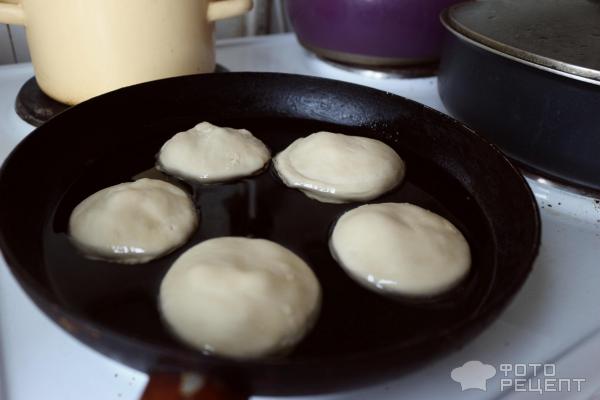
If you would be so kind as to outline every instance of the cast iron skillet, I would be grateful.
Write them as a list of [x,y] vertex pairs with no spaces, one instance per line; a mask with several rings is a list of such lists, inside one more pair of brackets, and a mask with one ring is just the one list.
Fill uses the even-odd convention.
[[[0,246],[14,275],[39,307],[67,331],[95,349],[132,366],[151,372],[199,371],[236,383],[251,394],[300,394],[338,390],[388,379],[443,353],[460,347],[495,319],[525,281],[539,248],[540,223],[535,200],[521,175],[497,149],[457,121],[417,103],[383,92],[343,82],[283,74],[235,73],[181,77],[137,85],[100,96],[64,112],[30,134],[7,159],[0,173]],[[177,132],[204,120],[250,130],[276,153],[296,138],[322,129],[377,138],[392,146],[406,161],[408,168],[406,183],[375,201],[408,201],[441,213],[456,224],[471,243],[473,271],[457,289],[439,298],[421,302],[389,300],[363,289],[347,277],[328,253],[327,237],[337,216],[358,204],[336,205],[319,203],[283,186],[271,169],[256,177],[220,185],[189,187],[199,208],[201,226],[190,242],[170,255],[145,265],[128,266],[88,260],[78,255],[65,236],[69,213],[79,201],[101,188],[124,181],[151,167],[162,143]],[[203,354],[180,345],[165,329],[156,308],[156,296],[161,277],[179,254],[202,239],[225,235],[245,235],[268,238],[287,246],[306,260],[315,271],[323,287],[323,308],[316,326],[295,351],[286,356],[255,361],[233,361]]]

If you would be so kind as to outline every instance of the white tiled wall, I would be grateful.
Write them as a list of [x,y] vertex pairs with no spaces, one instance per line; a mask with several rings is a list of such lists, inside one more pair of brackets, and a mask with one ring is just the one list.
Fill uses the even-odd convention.
[[25,34],[25,29],[21,26],[8,25],[0,24],[0,64],[5,64],[30,61]]
[[10,26],[11,37],[13,41],[16,58],[16,62],[29,62],[30,60],[29,51],[27,45],[25,29],[23,26]]
[[8,31],[8,26],[0,24],[0,64],[4,64],[16,62],[12,51],[10,38]]

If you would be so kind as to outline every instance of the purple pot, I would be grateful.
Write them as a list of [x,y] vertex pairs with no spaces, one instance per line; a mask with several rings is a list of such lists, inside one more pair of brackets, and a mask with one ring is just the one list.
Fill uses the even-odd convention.
[[416,64],[434,61],[439,58],[443,33],[443,29],[439,20],[439,15],[442,10],[459,1],[455,0],[287,0],[287,9],[290,20],[302,45],[322,56],[336,60],[355,64],[384,66]]

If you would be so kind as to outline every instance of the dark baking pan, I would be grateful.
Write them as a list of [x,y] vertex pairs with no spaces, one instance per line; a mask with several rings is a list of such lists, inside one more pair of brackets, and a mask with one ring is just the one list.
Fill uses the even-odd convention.
[[600,191],[600,49],[600,2],[585,0],[498,0],[467,2],[451,7],[442,14],[442,21],[449,32],[442,56],[439,74],[439,93],[444,104],[452,115],[466,123],[498,145],[512,158],[528,169],[552,179]]
[[[445,352],[456,349],[484,329],[501,312],[525,281],[539,248],[540,223],[536,203],[524,179],[500,151],[460,123],[422,105],[388,93],[337,81],[283,74],[235,73],[180,77],[133,86],[92,99],[60,114],[30,134],[7,159],[0,173],[0,246],[13,274],[40,308],[71,334],[102,353],[150,373],[195,371],[220,378],[251,394],[301,394],[339,390],[389,379]],[[311,200],[298,191],[284,187],[272,170],[252,178],[216,185],[189,187],[199,208],[201,226],[188,244],[171,254],[147,264],[127,266],[85,259],[77,253],[67,238],[67,221],[72,208],[87,196],[103,187],[125,181],[151,167],[160,145],[177,132],[203,120],[250,130],[276,153],[296,138],[322,129],[377,138],[392,146],[406,161],[408,168],[406,183],[375,201],[408,201],[440,213],[456,224],[471,243],[473,270],[461,285],[443,297],[421,304],[391,300],[362,288],[346,276],[329,254],[327,242],[331,226],[341,213],[359,204],[332,205]],[[292,353],[284,357],[237,362],[191,350],[173,339],[161,323],[156,304],[159,281],[177,256],[202,239],[226,235],[262,237],[277,241],[303,257],[316,273],[323,287],[323,308],[315,328]]]

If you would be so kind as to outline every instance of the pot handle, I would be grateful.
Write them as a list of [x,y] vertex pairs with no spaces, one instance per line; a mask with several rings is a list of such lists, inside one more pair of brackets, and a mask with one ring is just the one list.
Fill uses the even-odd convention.
[[0,23],[10,24],[25,25],[25,15],[22,6],[17,2],[13,0],[0,0]]
[[241,392],[233,390],[208,376],[204,376],[192,373],[179,374],[171,373],[151,373],[149,377],[149,381],[142,396],[141,400],[246,400],[250,397]]
[[208,7],[208,11],[207,16],[209,21],[214,21],[240,15],[250,10],[253,6],[253,0],[219,0],[209,2]]

